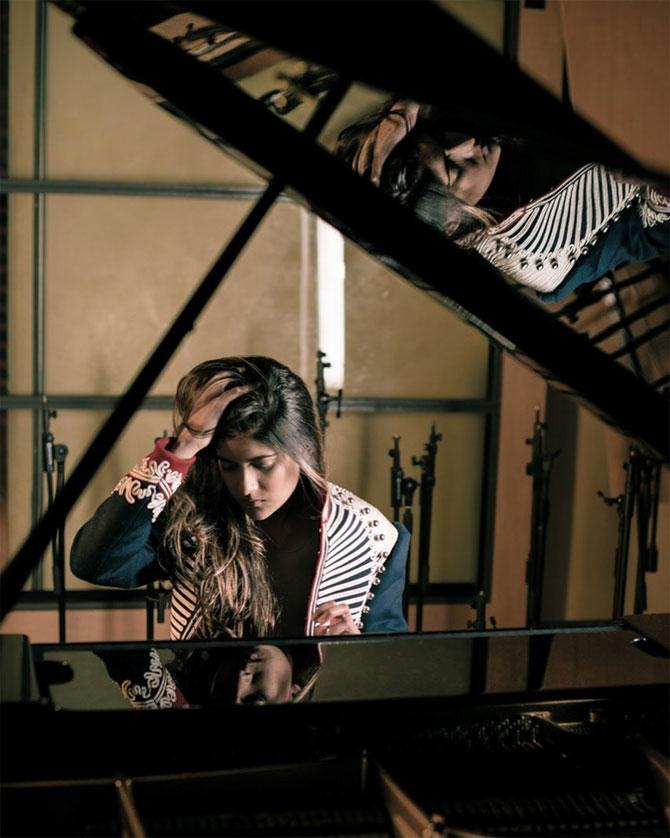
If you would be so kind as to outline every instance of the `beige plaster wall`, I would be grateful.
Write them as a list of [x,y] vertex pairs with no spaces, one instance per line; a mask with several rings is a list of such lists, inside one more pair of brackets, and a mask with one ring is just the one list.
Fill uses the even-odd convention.
[[[68,643],[143,641],[147,638],[146,625],[146,612],[140,608],[135,609],[69,610],[66,617],[66,635]],[[58,612],[54,610],[17,610],[9,614],[2,625],[2,634],[25,634],[32,643],[58,643]],[[162,623],[154,622],[154,640],[169,640],[169,617]]]

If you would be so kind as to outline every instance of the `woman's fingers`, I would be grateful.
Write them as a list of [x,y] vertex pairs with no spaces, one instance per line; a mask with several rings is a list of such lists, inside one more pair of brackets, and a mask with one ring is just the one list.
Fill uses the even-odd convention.
[[226,377],[220,377],[211,381],[202,391],[195,404],[194,413],[199,411],[216,402],[225,406],[244,393],[249,392],[252,388],[250,384],[240,385],[226,389],[227,385],[230,383],[230,379]]
[[252,389],[250,385],[241,385],[228,390],[215,392],[208,394],[206,390],[203,394],[204,402],[197,406],[187,421],[188,426],[196,433],[212,434],[225,409],[235,400]]
[[354,161],[354,168],[359,174],[368,176],[373,183],[379,185],[384,164],[393,150],[407,135],[414,128],[418,115],[419,108],[418,104],[404,99],[394,104],[393,108],[383,120],[372,130],[361,144]]
[[238,398],[253,389],[251,385],[244,384],[228,389],[224,389],[231,379],[224,377],[220,377],[208,383],[196,401],[195,408],[186,419],[178,436],[178,443],[172,450],[180,456],[191,457],[204,448],[210,443],[221,417],[229,405]]
[[328,636],[350,634],[360,634],[360,631],[354,622],[350,611],[348,605],[332,601],[323,604],[314,612],[313,617],[315,624],[315,634]]
[[315,620],[321,622],[325,619],[329,619],[336,616],[340,616],[346,614],[350,615],[349,606],[345,603],[338,603],[334,601],[329,601],[324,603],[315,611],[313,616]]

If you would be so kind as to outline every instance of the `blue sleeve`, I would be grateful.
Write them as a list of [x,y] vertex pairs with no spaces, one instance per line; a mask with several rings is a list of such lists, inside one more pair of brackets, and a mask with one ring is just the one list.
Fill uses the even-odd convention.
[[115,492],[100,506],[94,515],[76,534],[71,551],[70,564],[74,575],[93,584],[126,588],[138,587],[166,576],[157,563],[158,528],[152,523],[152,515],[146,504],[138,501],[132,504]]
[[550,292],[536,294],[540,301],[547,303],[559,302],[581,285],[597,281],[611,271],[625,264],[646,261],[668,252],[670,239],[670,222],[659,223],[651,227],[644,227],[638,208],[634,205],[623,212],[617,222],[613,223],[606,235],[601,235],[593,247],[576,262],[575,266],[557,288]]
[[406,567],[408,559],[410,540],[410,533],[402,524],[394,523],[398,533],[398,539],[386,563],[384,572],[380,575],[380,584],[373,589],[374,597],[369,603],[369,610],[364,621],[363,633],[375,633],[408,632],[408,626],[402,612],[402,601],[406,578]]

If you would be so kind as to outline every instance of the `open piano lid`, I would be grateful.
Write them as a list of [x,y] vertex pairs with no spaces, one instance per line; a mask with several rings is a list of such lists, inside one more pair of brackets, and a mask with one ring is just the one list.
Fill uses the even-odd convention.
[[[205,137],[236,153],[267,176],[272,175],[313,210],[424,291],[431,294],[508,351],[544,375],[555,386],[576,396],[606,421],[664,460],[668,459],[668,403],[662,394],[512,287],[475,252],[463,250],[348,169],[341,161],[226,77],[226,64],[184,52],[184,36],[157,35],[161,21],[187,14],[211,22],[211,29],[246,33],[251,53],[262,43],[330,69],[333,81],[364,83],[442,108],[456,120],[474,122],[490,133],[529,137],[579,166],[586,158],[658,184],[665,174],[647,170],[437,6],[422,2],[385,4],[381,15],[378,3],[344,6],[340,3],[190,2],[113,3],[60,0],[57,4],[76,18],[75,33],[127,77],[156,93],[162,105],[193,124]],[[462,78],[466,67],[467,84],[446,84],[444,80]]]

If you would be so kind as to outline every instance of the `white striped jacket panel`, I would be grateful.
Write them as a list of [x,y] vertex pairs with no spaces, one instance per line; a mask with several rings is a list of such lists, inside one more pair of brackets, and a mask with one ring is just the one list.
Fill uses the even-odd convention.
[[583,167],[545,196],[517,210],[498,224],[490,228],[476,246],[478,252],[510,278],[543,292],[552,291],[560,285],[580,257],[586,253],[619,217],[622,211],[632,204],[641,194],[640,186],[620,182],[603,166],[592,164]]

